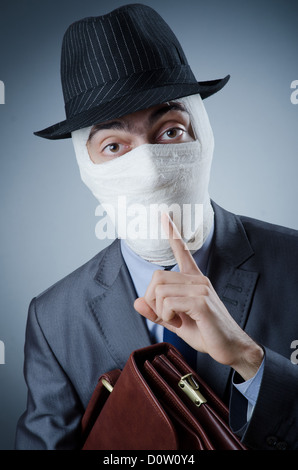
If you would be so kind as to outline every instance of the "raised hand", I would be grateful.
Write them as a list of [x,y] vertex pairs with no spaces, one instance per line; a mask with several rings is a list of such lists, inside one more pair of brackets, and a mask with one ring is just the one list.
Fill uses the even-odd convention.
[[158,323],[173,331],[197,351],[207,353],[217,361],[232,367],[246,380],[254,376],[263,360],[263,350],[239,326],[231,316],[215,291],[209,279],[201,272],[171,219],[167,214],[163,214],[162,219],[164,229],[168,236],[170,244],[181,272],[163,271],[159,270],[155,272],[143,298],[136,299],[134,306],[138,312],[153,322]]

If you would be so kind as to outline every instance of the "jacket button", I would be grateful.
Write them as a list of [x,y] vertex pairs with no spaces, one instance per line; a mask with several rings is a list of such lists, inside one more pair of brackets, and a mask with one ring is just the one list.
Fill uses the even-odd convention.
[[279,450],[286,450],[287,448],[287,443],[283,441],[281,441],[276,444],[276,449]]
[[268,438],[267,436],[266,442],[268,446],[273,447],[277,444],[278,440],[275,436],[269,436]]

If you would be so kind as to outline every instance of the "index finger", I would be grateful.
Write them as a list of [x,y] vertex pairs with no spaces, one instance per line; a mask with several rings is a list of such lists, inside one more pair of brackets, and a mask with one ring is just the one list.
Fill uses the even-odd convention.
[[161,215],[161,219],[164,230],[168,237],[171,247],[180,270],[180,272],[187,274],[202,274],[190,252],[186,244],[182,239],[180,234],[176,226],[170,217],[166,212]]

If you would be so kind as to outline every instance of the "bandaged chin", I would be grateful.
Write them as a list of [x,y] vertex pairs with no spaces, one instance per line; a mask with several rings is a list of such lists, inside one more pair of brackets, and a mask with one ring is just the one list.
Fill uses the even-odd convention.
[[168,266],[176,263],[171,247],[161,226],[160,217],[161,212],[169,212],[192,253],[200,248],[209,234],[213,224],[213,212],[208,191],[210,172],[214,143],[212,130],[200,95],[194,95],[176,100],[184,105],[189,114],[195,140],[191,142],[172,144],[144,144],[119,157],[104,163],[96,164],[91,161],[86,146],[91,127],[72,132],[72,138],[82,180],[101,204],[115,226],[118,237],[125,239],[129,247],[137,254],[148,261],[159,265]]

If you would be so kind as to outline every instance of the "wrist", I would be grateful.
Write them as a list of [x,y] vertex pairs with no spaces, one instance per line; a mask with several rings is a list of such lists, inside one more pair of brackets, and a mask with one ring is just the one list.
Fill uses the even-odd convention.
[[251,340],[243,349],[242,353],[239,355],[237,360],[231,367],[246,381],[254,377],[262,363],[264,356],[264,352],[262,348],[256,343]]

